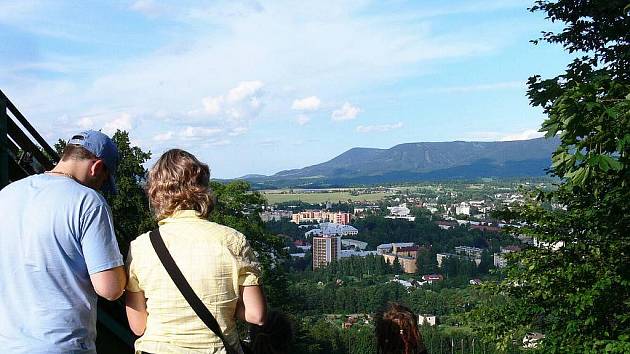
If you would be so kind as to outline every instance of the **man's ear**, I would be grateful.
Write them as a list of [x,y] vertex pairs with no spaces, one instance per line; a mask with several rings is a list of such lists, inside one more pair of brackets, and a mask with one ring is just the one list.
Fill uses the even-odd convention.
[[97,159],[91,166],[90,171],[90,175],[93,177],[99,176],[101,174],[105,171],[106,171],[106,166],[103,160],[99,159]]

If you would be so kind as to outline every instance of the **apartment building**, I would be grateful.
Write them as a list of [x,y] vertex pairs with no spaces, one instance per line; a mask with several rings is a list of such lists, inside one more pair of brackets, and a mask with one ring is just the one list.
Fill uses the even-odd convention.
[[291,218],[291,222],[298,224],[302,223],[323,222],[330,222],[345,225],[350,223],[351,221],[352,214],[344,212],[330,212],[322,210],[308,210],[303,212],[294,213]]
[[406,246],[400,246],[399,244],[393,243],[390,252],[381,253],[387,263],[393,264],[397,258],[402,268],[405,273],[417,273],[417,264],[416,260],[419,249],[419,247],[414,245]]
[[341,256],[341,236],[317,236],[312,238],[313,266],[313,270],[327,265],[334,260],[339,260]]

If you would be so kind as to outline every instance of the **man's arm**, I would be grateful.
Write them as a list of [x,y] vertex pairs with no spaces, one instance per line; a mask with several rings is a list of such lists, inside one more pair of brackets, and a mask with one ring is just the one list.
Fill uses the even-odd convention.
[[241,320],[245,321],[252,324],[263,325],[266,320],[267,310],[267,304],[261,286],[240,286],[239,288],[240,296],[237,304],[236,317]]
[[129,324],[132,330],[136,335],[141,336],[144,332],[146,328],[147,316],[148,314],[146,308],[146,299],[143,290],[139,292],[127,292],[126,297],[126,311]]
[[91,282],[97,294],[102,297],[110,301],[116,300],[123,294],[127,281],[127,277],[123,266],[119,266],[114,268],[99,272],[90,275]]

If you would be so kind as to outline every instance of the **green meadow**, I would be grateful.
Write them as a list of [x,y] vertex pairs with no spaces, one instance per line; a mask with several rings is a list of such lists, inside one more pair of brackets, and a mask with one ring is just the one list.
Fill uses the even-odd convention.
[[351,201],[356,202],[364,201],[369,202],[374,202],[385,199],[385,197],[392,196],[393,192],[379,192],[359,194],[349,191],[336,191],[306,192],[291,192],[287,190],[274,190],[272,191],[262,191],[269,204],[274,204],[293,201],[299,201],[312,204],[330,202],[334,203]]

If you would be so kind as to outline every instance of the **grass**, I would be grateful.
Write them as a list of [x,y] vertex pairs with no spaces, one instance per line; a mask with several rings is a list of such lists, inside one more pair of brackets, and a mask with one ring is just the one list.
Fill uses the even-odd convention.
[[440,330],[446,335],[449,336],[456,336],[460,334],[469,334],[467,335],[473,334],[473,329],[467,326],[455,326],[439,325]]
[[317,192],[295,193],[273,191],[263,191],[263,193],[270,205],[271,204],[294,201],[300,201],[313,204],[329,202],[335,203],[340,201],[345,202],[349,200],[356,202],[362,201],[371,202],[382,200],[386,197],[393,195],[391,192],[380,192],[365,194],[353,195],[349,192]]

